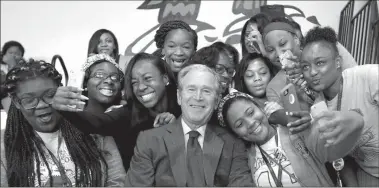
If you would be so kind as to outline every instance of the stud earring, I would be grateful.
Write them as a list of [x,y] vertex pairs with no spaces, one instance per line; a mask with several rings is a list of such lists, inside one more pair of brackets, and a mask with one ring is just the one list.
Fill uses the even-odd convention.
[[166,85],[167,86],[171,83],[167,82]]

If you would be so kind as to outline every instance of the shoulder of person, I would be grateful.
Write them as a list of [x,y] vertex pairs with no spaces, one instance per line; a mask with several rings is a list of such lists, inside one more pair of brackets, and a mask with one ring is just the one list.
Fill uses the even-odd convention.
[[156,138],[160,138],[169,131],[167,131],[167,128],[177,126],[181,126],[175,122],[174,122],[163,126],[155,128],[153,128],[146,130],[140,132],[138,137],[148,137],[150,139]]
[[268,88],[274,88],[274,89],[276,88],[281,89],[286,85],[287,81],[286,82],[287,78],[285,72],[282,70],[278,72],[275,76],[269,83],[267,87]]
[[220,137],[225,141],[225,140],[230,141],[237,141],[238,138],[235,135],[225,128],[215,124],[211,124],[207,126],[210,126],[206,128],[209,128],[210,127],[214,133]]
[[338,42],[337,41],[337,46],[340,57],[341,55],[342,61],[342,65],[341,63],[342,70],[344,70],[350,68],[358,66],[356,61],[349,51],[341,44]]
[[345,78],[354,77],[373,78],[378,77],[379,73],[379,65],[377,64],[365,64],[367,65],[362,65],[346,69],[342,72],[342,74]]

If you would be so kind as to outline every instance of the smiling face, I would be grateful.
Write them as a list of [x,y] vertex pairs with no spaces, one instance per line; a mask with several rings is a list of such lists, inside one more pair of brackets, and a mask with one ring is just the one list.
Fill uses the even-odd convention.
[[330,44],[326,42],[321,41],[319,42],[314,42],[309,44],[304,47],[301,59],[301,65],[303,72],[304,77],[310,87],[317,91],[322,91],[332,86],[335,82],[341,73],[340,74],[340,69],[338,65],[341,60],[339,56],[337,56],[335,51]]
[[301,52],[300,47],[300,42],[298,38],[293,34],[287,31],[281,30],[274,30],[267,33],[264,39],[264,43],[269,60],[277,67],[281,67],[282,66],[279,59],[279,56],[284,53],[288,50],[290,50],[295,56],[300,57]]
[[203,125],[207,124],[213,112],[216,107],[218,100],[216,78],[212,73],[205,71],[191,70],[182,78],[181,85],[181,89],[178,90],[178,103],[181,107],[183,120],[193,125]]
[[[58,129],[57,124],[60,117],[57,111],[54,110],[51,106],[51,102],[55,94],[55,92],[58,86],[52,79],[43,77],[36,77],[38,78],[30,79],[26,80],[19,83],[17,87],[16,94],[17,99],[15,99],[14,103],[18,109],[20,109],[22,113],[25,118],[33,128],[36,131],[45,133],[54,132]],[[36,107],[28,110],[23,107],[32,102],[34,97],[39,97],[44,98],[44,100],[40,99]],[[48,103],[44,102],[47,101]]]
[[227,123],[230,127],[238,136],[247,141],[252,142],[259,144],[265,142],[268,138],[269,134],[269,130],[271,127],[268,122],[267,118],[260,108],[257,107],[252,101],[245,99],[240,99],[240,98],[233,101],[226,113],[226,119]]
[[195,49],[193,37],[191,33],[186,30],[182,29],[176,29],[169,32],[166,37],[165,40],[162,53],[165,57],[166,61],[170,66],[172,71],[175,72],[179,72],[183,66],[188,61],[195,51]]
[[[90,67],[90,73],[91,71],[90,77],[87,83],[88,95],[89,100],[93,100],[100,104],[111,105],[115,102],[115,99],[121,95],[121,82],[112,80],[110,75],[119,75],[120,73],[118,69],[111,63],[107,62],[102,62],[94,65]],[[99,75],[103,75],[102,79]]]
[[116,48],[115,44],[114,39],[111,34],[107,33],[104,33],[100,36],[99,43],[97,46],[97,51],[99,54],[102,53],[109,54],[107,55],[113,56],[114,49],[116,49]]
[[146,60],[139,60],[134,66],[132,70],[132,78],[131,82],[134,94],[137,99],[144,107],[149,108],[153,108],[158,105],[158,104],[164,96],[166,91],[166,85],[168,82],[168,77],[166,74],[162,74],[158,68],[150,61]]
[[271,79],[271,75],[269,69],[262,59],[260,57],[249,62],[249,64],[245,72],[244,77],[244,83],[251,96],[256,97],[261,97],[265,96],[267,86]]

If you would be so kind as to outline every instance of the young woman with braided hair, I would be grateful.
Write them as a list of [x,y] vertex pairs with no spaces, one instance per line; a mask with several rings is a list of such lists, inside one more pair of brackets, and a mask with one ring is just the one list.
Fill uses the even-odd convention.
[[128,104],[106,113],[96,113],[86,110],[78,109],[69,107],[68,105],[81,105],[85,100],[78,92],[82,88],[64,87],[59,87],[54,97],[53,109],[59,110],[60,114],[75,125],[79,129],[86,132],[100,134],[108,136],[113,136],[119,147],[120,152],[122,156],[124,168],[129,170],[130,161],[134,153],[134,149],[138,135],[142,131],[170,123],[180,116],[181,110],[177,102],[177,97],[176,93],[177,87],[176,81],[173,74],[170,69],[169,65],[157,56],[141,52],[133,57],[127,67],[125,77],[125,98]]
[[61,84],[62,76],[48,63],[41,61],[31,61],[23,65],[17,65],[7,74],[5,83],[2,87],[9,95],[12,99],[12,104],[9,110],[5,132],[2,132],[1,149],[1,186],[31,187],[40,186],[89,186],[93,187],[102,186],[123,186],[125,171],[121,165],[121,158],[112,137],[101,137],[97,135],[91,135],[82,133],[59,115],[51,106],[55,92]]
[[158,50],[153,53],[154,55],[158,55],[159,57],[163,57],[170,66],[172,70],[176,75],[181,69],[188,61],[196,51],[198,42],[198,38],[197,34],[188,24],[183,21],[179,20],[171,20],[163,23],[157,31],[154,38]]

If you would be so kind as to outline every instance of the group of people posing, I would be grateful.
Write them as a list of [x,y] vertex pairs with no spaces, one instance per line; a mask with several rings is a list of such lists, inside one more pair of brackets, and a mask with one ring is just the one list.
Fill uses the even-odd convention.
[[[378,139],[379,105],[379,66],[375,64],[358,66],[353,57],[338,41],[335,31],[329,27],[315,27],[306,32],[295,22],[286,18],[272,18],[264,14],[258,14],[246,21],[241,34],[242,55],[231,45],[219,41],[197,50],[198,39],[196,31],[182,20],[173,20],[163,23],[157,31],[154,39],[158,49],[152,54],[141,52],[129,59],[119,54],[117,38],[111,31],[104,29],[97,30],[90,39],[87,60],[82,67],[84,74],[82,87],[62,86],[62,75],[49,63],[35,60],[23,61],[24,49],[20,43],[13,41],[6,43],[2,50],[2,71],[1,88],[3,108],[7,110],[6,127],[1,136],[1,186],[33,187],[38,186],[89,186],[93,187],[116,186],[194,186],[279,187],[310,186],[314,187],[353,186],[379,186],[379,143]],[[283,89],[289,86],[295,89],[289,102],[283,98]],[[325,104],[327,109],[315,112],[316,104]],[[299,104],[299,109],[295,110],[287,106],[295,101]]]

